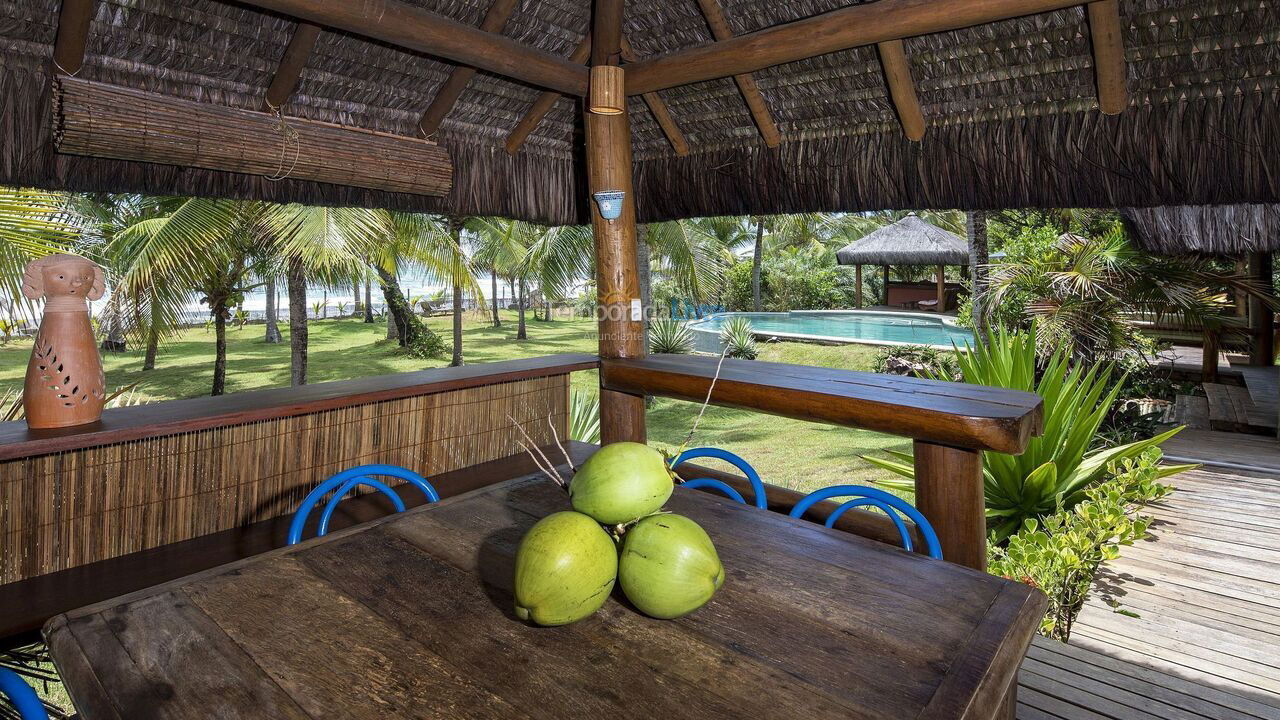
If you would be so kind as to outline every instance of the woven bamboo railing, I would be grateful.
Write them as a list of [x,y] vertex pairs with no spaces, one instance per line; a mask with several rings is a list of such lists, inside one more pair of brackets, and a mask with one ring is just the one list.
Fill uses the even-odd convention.
[[423,195],[444,196],[451,191],[453,170],[449,153],[431,141],[222,106],[63,76],[56,80],[52,117],[55,147],[61,153],[236,172],[276,179],[289,178]]

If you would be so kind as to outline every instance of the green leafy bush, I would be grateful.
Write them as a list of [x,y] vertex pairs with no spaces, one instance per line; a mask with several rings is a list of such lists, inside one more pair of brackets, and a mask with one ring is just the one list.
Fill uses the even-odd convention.
[[954,350],[941,350],[927,346],[904,345],[906,346],[882,346],[873,360],[873,371],[878,373],[929,377],[958,381],[962,378]]
[[415,316],[411,315],[411,321],[417,326],[410,335],[410,339],[406,344],[405,348],[409,356],[418,359],[436,359],[442,357],[452,349],[441,336],[429,328]]
[[756,359],[758,355],[758,350],[754,335],[754,331],[748,319],[744,317],[734,317],[727,322],[721,332],[721,339],[726,345],[726,355],[733,358],[748,359]]
[[[1110,363],[1071,367],[1066,350],[1055,351],[1038,374],[1035,327],[1026,332],[991,331],[967,353],[957,355],[964,382],[1034,392],[1043,399],[1044,433],[1031,439],[1024,454],[1016,456],[993,452],[984,453],[984,490],[988,524],[997,540],[1004,540],[1030,518],[1041,518],[1062,509],[1069,510],[1086,497],[1086,489],[1107,477],[1108,468],[1118,461],[1139,456],[1149,448],[1156,447],[1183,428],[1179,427],[1136,442],[1090,451],[1102,423],[1115,402],[1125,378],[1112,379],[1113,367]],[[884,482],[888,487],[910,490],[914,485],[914,470],[910,454],[891,452],[892,460],[863,456],[870,462],[913,480]],[[1188,466],[1168,466],[1161,469],[1162,477],[1186,470]]]
[[1137,510],[1168,495],[1173,489],[1158,482],[1164,469],[1159,466],[1161,452],[1153,447],[1137,456],[1119,462],[1114,477],[1084,490],[1084,498],[1071,509],[1060,509],[1040,520],[1028,517],[1003,547],[993,543],[990,547],[989,572],[1039,588],[1047,594],[1050,604],[1040,628],[1041,633],[1064,642],[1068,640],[1073,623],[1084,603],[1096,572],[1101,563],[1118,557],[1122,546],[1130,545],[1146,536],[1151,519],[1137,515]]
[[[754,311],[754,306],[752,290],[752,264],[750,260],[744,260],[729,267],[724,274],[724,288],[722,292],[721,301],[728,311]],[[768,297],[769,289],[768,280],[762,271],[762,297]]]
[[[795,310],[840,308],[848,304],[842,276],[838,269],[832,252],[820,246],[801,248],[790,248],[769,257],[765,263],[764,272],[768,279],[768,292],[766,306],[769,310],[782,312]],[[849,282],[846,289],[851,293],[855,288]]]
[[681,322],[669,319],[658,319],[650,323],[650,352],[656,354],[688,354],[693,346],[693,333]]

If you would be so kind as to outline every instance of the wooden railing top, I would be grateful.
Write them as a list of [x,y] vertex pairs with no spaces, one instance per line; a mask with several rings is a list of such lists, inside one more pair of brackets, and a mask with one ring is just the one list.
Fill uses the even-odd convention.
[[30,430],[24,421],[0,422],[0,461],[125,442],[138,439],[292,416],[375,402],[598,368],[597,356],[585,354],[563,354],[508,361],[442,368],[293,387],[253,391],[215,397],[203,397],[105,410],[98,423],[51,430]]
[[[1042,433],[1042,402],[1036,394],[975,385],[943,382],[872,373],[756,361],[725,359],[712,398],[712,404],[755,410],[804,420],[864,428],[950,446],[1015,454],[1023,452],[1031,436]],[[719,359],[711,356],[658,355],[640,359],[621,360],[605,359],[601,363],[603,387],[620,392],[658,395],[699,402],[704,401]]]

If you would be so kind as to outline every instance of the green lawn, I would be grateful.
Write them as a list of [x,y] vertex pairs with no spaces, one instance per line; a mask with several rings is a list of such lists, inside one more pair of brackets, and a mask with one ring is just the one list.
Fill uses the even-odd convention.
[[[711,407],[705,415],[694,444],[722,447],[744,456],[770,482],[806,491],[835,483],[866,482],[885,475],[860,459],[859,455],[883,448],[909,449],[909,441],[876,433],[801,422],[739,410]],[[405,357],[394,342],[385,340],[385,323],[365,324],[352,318],[311,321],[309,380],[319,382],[415,370],[448,364],[443,360],[423,361]],[[196,327],[162,347],[155,370],[143,373],[141,351],[103,354],[109,389],[137,382],[139,395],[154,401],[207,395],[212,381],[213,333]],[[477,316],[467,315],[463,353],[468,364],[568,352],[595,352],[594,322],[585,320],[528,321],[528,341],[516,341],[515,313],[508,313],[499,329]],[[261,324],[229,330],[227,389],[229,393],[289,384],[289,349],[286,337],[281,345],[264,344]],[[875,351],[863,346],[824,346],[795,343],[761,344],[763,360],[867,370]],[[691,427],[698,408],[696,403],[657,399],[648,414],[650,440],[655,446],[670,450],[678,447]],[[0,388],[21,389],[31,342],[15,341],[0,349]],[[596,373],[576,373],[574,389],[595,392]],[[448,334],[451,317],[436,317],[427,321],[436,331]]]

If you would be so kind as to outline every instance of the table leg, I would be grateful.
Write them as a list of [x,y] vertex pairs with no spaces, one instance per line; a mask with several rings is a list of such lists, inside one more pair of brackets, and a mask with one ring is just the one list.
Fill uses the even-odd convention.
[[1013,680],[1008,688],[1002,701],[993,716],[997,720],[1015,720],[1016,716],[1017,706],[1018,677],[1015,673]]

